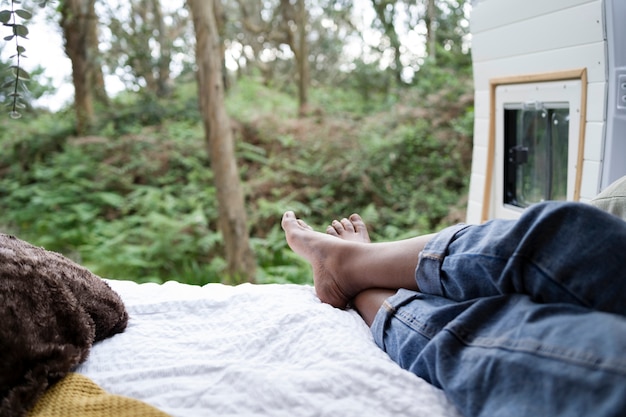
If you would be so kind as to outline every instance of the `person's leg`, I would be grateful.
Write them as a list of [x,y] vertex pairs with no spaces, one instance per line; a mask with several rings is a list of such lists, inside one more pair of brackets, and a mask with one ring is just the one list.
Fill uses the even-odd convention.
[[[337,307],[344,307],[351,298],[367,288],[414,289],[452,299],[457,301],[508,293],[529,294],[534,300],[544,302],[566,302],[625,315],[626,307],[623,297],[626,292],[626,279],[621,279],[626,268],[626,223],[616,217],[582,203],[552,203],[531,206],[518,221],[495,220],[481,225],[458,225],[445,229],[439,233],[396,242],[364,244],[314,232],[291,212],[285,213],[282,224],[290,247],[313,265],[316,290],[320,299]],[[418,253],[420,258],[416,285],[412,275]]]
[[550,202],[529,207],[518,221],[494,220],[481,225],[447,229],[439,233],[421,253],[417,273],[417,281],[420,291],[459,301],[502,294],[518,293],[530,295],[534,301],[549,303],[569,303],[626,316],[626,222],[587,204]]
[[419,236],[414,238],[395,242],[369,243],[356,242],[313,231],[308,225],[296,218],[294,213],[290,211],[284,214],[281,225],[285,231],[287,241],[292,250],[309,261],[313,270],[316,293],[321,300],[336,307],[344,308],[351,299],[363,290],[370,288],[396,289],[401,288],[418,289],[415,279],[415,270],[419,254],[432,235]]
[[[367,324],[370,327],[378,311],[385,300],[396,293],[397,290],[378,288],[367,289],[359,293],[351,300],[351,304],[358,312]],[[355,213],[348,218],[343,218],[339,221],[334,219],[327,228],[326,233],[344,240],[365,243],[372,243],[366,226],[360,215]]]
[[501,295],[460,302],[456,302],[437,296],[400,289],[397,294],[384,301],[371,327],[375,341],[396,363],[442,389],[464,415],[492,417],[505,416],[622,416],[626,410],[626,321],[621,316],[593,311],[583,307],[566,304],[537,304],[524,294]]
[[397,293],[397,290],[388,289],[375,288],[362,291],[353,298],[352,305],[369,327],[371,326],[377,314],[381,307],[387,299]]

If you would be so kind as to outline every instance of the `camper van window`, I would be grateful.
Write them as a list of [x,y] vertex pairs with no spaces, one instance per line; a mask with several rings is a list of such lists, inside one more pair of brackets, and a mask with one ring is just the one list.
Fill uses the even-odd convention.
[[568,103],[549,103],[536,102],[505,106],[504,113],[504,199],[503,203],[523,208],[535,203],[547,200],[565,200],[567,195],[569,109]]

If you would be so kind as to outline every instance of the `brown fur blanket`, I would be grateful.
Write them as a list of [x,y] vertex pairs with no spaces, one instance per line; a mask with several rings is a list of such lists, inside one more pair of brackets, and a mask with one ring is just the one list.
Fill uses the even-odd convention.
[[9,235],[0,234],[0,415],[4,417],[22,416],[31,408],[47,387],[64,376],[86,358],[93,343],[123,331],[127,325],[128,315],[120,298],[104,281],[86,269],[59,254],[36,247]]

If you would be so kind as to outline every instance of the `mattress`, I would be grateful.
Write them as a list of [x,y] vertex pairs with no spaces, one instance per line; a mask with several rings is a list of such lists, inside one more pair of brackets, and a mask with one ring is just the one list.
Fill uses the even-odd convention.
[[161,284],[106,280],[123,299],[130,317],[127,330],[94,345],[87,360],[75,370],[90,378],[108,392],[141,400],[173,416],[356,416],[406,416],[457,417],[461,416],[441,391],[413,374],[403,370],[375,345],[368,327],[354,310],[340,310],[320,302],[312,286],[281,284],[228,286],[220,284],[194,286],[172,281]]

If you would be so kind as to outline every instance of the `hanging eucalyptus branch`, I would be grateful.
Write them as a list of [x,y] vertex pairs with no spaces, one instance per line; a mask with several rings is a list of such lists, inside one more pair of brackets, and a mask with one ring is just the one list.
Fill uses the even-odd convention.
[[[11,55],[10,59],[15,60],[15,64],[10,66],[13,72],[14,78],[10,81],[2,85],[2,89],[8,89],[11,91],[8,95],[10,98],[9,106],[11,109],[9,113],[10,117],[16,119],[21,117],[20,110],[26,107],[22,100],[23,97],[20,91],[28,91],[25,82],[30,79],[30,74],[22,67],[21,59],[26,57],[25,53],[26,49],[19,41],[27,39],[29,32],[25,22],[32,18],[32,14],[30,11],[16,7],[22,2],[19,0],[11,0],[10,5],[10,9],[4,9],[0,10],[0,23],[4,26],[10,28],[12,33],[2,39],[7,42],[15,41],[15,54]],[[41,0],[36,2],[41,7],[45,7],[50,0]],[[7,3],[3,1],[3,6]]]

